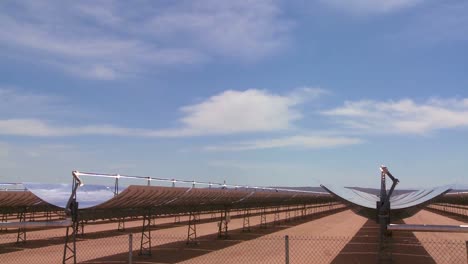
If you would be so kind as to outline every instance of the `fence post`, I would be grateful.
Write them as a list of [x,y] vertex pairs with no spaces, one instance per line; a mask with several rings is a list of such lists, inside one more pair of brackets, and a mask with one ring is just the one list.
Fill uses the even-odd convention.
[[[468,241],[465,242],[466,246],[467,257],[467,261],[468,261]],[[468,262],[467,262],[467,263],[468,263]]]
[[132,262],[133,258],[132,254],[133,252],[133,235],[131,232],[129,235],[129,258],[128,263],[130,264],[134,263]]
[[289,264],[289,236],[287,235],[285,235],[285,263],[288,264]]

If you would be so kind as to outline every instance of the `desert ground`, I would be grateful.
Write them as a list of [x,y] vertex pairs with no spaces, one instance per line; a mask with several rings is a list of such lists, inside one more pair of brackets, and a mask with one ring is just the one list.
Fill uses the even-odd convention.
[[[175,222],[173,217],[156,218],[151,234],[152,239],[151,256],[139,256],[142,219],[126,221],[124,231],[117,231],[117,222],[102,221],[85,225],[84,235],[77,238],[77,262],[82,263],[128,263],[129,255],[129,234],[133,234],[132,247],[133,263],[285,263],[286,235],[289,240],[289,263],[375,263],[378,258],[378,226],[373,222],[345,208],[340,208],[330,211],[325,206],[321,212],[308,209],[308,216],[302,217],[298,211],[289,212],[292,219],[286,220],[286,212],[280,212],[280,222],[274,225],[274,214],[271,210],[266,216],[268,226],[264,228],[260,227],[260,214],[250,216],[250,231],[242,232],[243,220],[241,213],[232,213],[227,238],[218,238],[218,217],[214,219],[212,214],[202,214],[196,228],[197,236],[196,243],[187,244],[188,216],[182,216],[179,222]],[[393,234],[390,242],[391,246],[388,258],[394,263],[465,263],[467,259],[465,242],[468,238],[468,234],[403,232]],[[16,244],[16,234],[13,229],[0,234],[0,263],[62,263],[65,228],[53,229],[28,231],[26,244]],[[457,225],[463,222],[428,211],[423,210],[409,218],[403,220],[406,224],[444,224]]]

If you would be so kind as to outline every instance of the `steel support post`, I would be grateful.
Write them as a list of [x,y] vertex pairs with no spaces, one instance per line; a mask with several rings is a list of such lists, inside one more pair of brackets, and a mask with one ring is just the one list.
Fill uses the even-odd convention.
[[[8,222],[8,215],[7,213],[3,213],[2,215],[2,219],[1,222]],[[0,231],[6,231],[9,229],[5,228],[0,228]]]
[[181,222],[180,218],[180,214],[176,214],[174,219],[174,223],[180,223]]
[[50,209],[46,209],[45,214],[46,221],[50,221],[51,219],[51,213]]
[[289,222],[291,217],[290,212],[290,207],[288,206],[286,211],[285,214],[285,222]]
[[34,222],[35,220],[35,212],[34,211],[30,213],[29,216],[29,220],[30,222]]
[[285,263],[288,264],[290,263],[289,258],[289,237],[287,234],[285,237]]
[[306,210],[306,205],[304,204],[301,210],[301,216],[304,217],[305,217],[307,213]]
[[[17,239],[16,243],[26,243],[26,228],[24,227],[19,227],[18,230],[17,235]],[[25,207],[19,215],[19,218],[20,222],[26,222],[26,210]]]
[[151,226],[154,227],[156,226],[156,216],[151,216],[150,220],[151,218]]
[[84,220],[80,220],[78,223],[76,233],[77,235],[84,236],[84,230],[85,222]]
[[78,213],[78,204],[76,201],[76,197],[71,201],[70,206],[72,221],[72,226],[68,226],[66,230],[63,258],[63,264],[68,263],[72,263],[76,264],[76,236],[79,228]]
[[119,217],[118,220],[118,229],[116,230],[121,231],[125,231],[125,217]]
[[72,187],[72,191],[69,199],[65,208],[65,215],[71,218],[72,222],[72,226],[67,226],[64,246],[63,259],[62,263],[64,264],[69,261],[73,261],[72,263],[76,264],[76,236],[78,231],[79,225],[79,204],[76,200],[76,194],[78,187],[82,186],[82,182],[78,175],[76,171],[73,171],[72,174],[73,178]]
[[274,215],[274,220],[273,225],[279,225],[280,223],[280,218],[279,207],[277,207],[273,210],[275,210]]
[[267,228],[266,212],[266,208],[262,208],[260,216],[260,228]]
[[250,226],[250,209],[244,209],[243,216],[243,226],[242,231],[245,232],[249,232],[251,231]]
[[189,223],[188,227],[187,240],[186,244],[197,244],[197,240],[196,225],[196,212],[190,212],[189,217]]
[[151,248],[151,213],[149,210],[143,217],[143,222],[141,238],[139,255],[143,255],[150,256],[152,255]]
[[117,178],[119,177],[115,178],[114,191],[114,196],[118,195],[119,191],[119,178]]
[[225,208],[227,209],[222,210],[221,213],[220,221],[218,224],[218,238],[228,238],[228,223],[230,219],[229,218],[229,209]]
[[128,250],[129,254],[129,258],[128,263],[131,264],[133,263],[133,235],[131,232],[129,235],[129,248]]

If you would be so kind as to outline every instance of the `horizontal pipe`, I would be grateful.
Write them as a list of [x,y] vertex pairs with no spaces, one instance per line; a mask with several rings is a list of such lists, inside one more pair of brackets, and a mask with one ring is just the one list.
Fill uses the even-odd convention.
[[394,231],[404,231],[425,232],[451,232],[464,233],[468,233],[468,225],[427,225],[405,224],[390,224],[387,226],[387,230]]
[[0,228],[28,228],[49,227],[65,227],[72,226],[72,220],[67,218],[67,219],[59,221],[48,221],[28,222],[0,222]]
[[227,188],[241,188],[261,190],[277,191],[294,192],[298,193],[315,194],[321,194],[319,195],[328,194],[328,193],[313,191],[309,191],[289,189],[281,188],[263,187],[255,186],[239,185],[235,185],[223,183],[218,183],[197,181],[183,180],[164,178],[158,178],[146,176],[120,175],[122,174],[109,174],[101,173],[85,172],[73,171],[78,176],[99,177],[112,178],[119,179],[117,178],[130,179],[135,179],[164,182],[173,183],[178,183],[198,185],[209,186],[215,186]]

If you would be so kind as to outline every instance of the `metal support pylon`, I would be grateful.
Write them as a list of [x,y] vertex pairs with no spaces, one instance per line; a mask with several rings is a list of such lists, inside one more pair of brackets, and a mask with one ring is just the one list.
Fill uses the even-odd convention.
[[266,208],[262,208],[260,216],[260,228],[267,228],[266,213]]
[[225,208],[227,209],[221,211],[221,214],[220,221],[218,224],[219,229],[218,230],[218,237],[221,238],[228,238],[228,223],[230,219],[229,218],[229,209]]
[[150,256],[152,255],[151,248],[151,217],[151,213],[149,212],[143,216],[143,222],[141,239],[139,255],[143,255]]
[[180,214],[176,214],[174,219],[174,223],[180,223],[181,222],[180,218]]
[[285,222],[289,222],[291,217],[290,214],[290,207],[288,206],[285,213]]
[[[2,215],[2,219],[1,222],[8,222],[8,215],[7,213],[3,213]],[[5,228],[0,228],[0,231],[6,231],[9,229]]]
[[35,212],[34,211],[30,213],[29,216],[29,220],[30,222],[34,222],[35,220]]
[[195,212],[190,212],[189,216],[189,220],[187,240],[186,244],[197,244],[196,221],[197,223],[196,218],[197,213]]
[[78,223],[77,227],[76,234],[80,236],[84,236],[84,232],[85,222],[84,220],[79,220]]
[[51,213],[50,209],[46,209],[45,214],[46,221],[50,221],[51,219]]
[[279,207],[276,207],[275,209],[274,216],[274,220],[273,225],[279,225],[280,223],[280,218]]
[[154,227],[156,226],[156,216],[151,216],[150,220],[151,218],[151,226]]
[[306,205],[304,204],[301,211],[301,216],[304,217],[305,217],[307,213],[306,209]]
[[[72,263],[76,264],[76,237],[79,227],[79,222],[74,220],[73,218],[72,225],[72,226],[66,228],[66,233],[64,249],[63,260],[63,264],[68,263]],[[74,207],[77,206],[76,200],[72,206]]]
[[78,171],[73,171],[72,174],[73,178],[72,185],[72,191],[69,199],[65,207],[65,215],[72,220],[72,225],[67,227],[66,232],[64,248],[63,259],[62,263],[64,264],[69,261],[73,261],[72,263],[76,264],[76,237],[79,227],[79,221],[78,212],[79,204],[76,198],[76,192],[79,187],[82,186],[82,182],[78,175]]
[[[26,228],[22,227],[19,227],[18,230],[17,235],[17,239],[16,243],[26,243]],[[26,210],[25,208],[19,213],[18,217],[21,223],[26,221]]]
[[125,231],[125,217],[119,217],[118,222],[118,229],[116,230],[121,231]]
[[250,226],[250,209],[246,208],[248,209],[244,209],[243,216],[243,226],[242,231],[245,232],[249,232],[251,231]]

